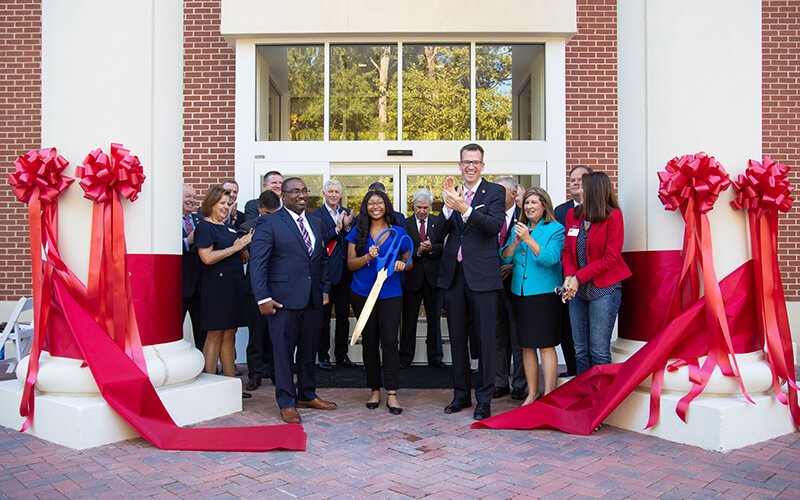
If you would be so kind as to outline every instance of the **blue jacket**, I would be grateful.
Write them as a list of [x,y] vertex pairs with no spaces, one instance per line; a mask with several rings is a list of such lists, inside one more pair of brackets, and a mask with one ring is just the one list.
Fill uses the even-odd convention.
[[[565,233],[564,226],[557,222],[546,223],[541,219],[531,232],[531,236],[540,246],[540,252],[538,257],[533,253],[525,242],[521,242],[516,248],[513,254],[507,259],[502,258],[503,249],[500,250],[501,258],[504,264],[513,263],[513,268],[511,280],[511,292],[519,296],[528,296],[549,293],[553,293],[554,289],[562,284],[561,254],[563,249]],[[510,237],[504,248],[513,243],[513,237]],[[530,221],[527,227],[530,231]]]

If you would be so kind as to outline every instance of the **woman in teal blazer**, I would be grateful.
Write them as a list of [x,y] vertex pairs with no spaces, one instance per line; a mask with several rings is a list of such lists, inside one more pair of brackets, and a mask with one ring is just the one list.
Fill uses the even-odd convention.
[[555,389],[557,374],[557,356],[555,348],[560,342],[562,314],[560,297],[553,291],[562,284],[561,255],[564,243],[564,226],[555,220],[552,202],[546,191],[538,187],[531,187],[523,196],[521,219],[514,226],[514,236],[500,251],[504,264],[513,263],[511,284],[512,300],[514,307],[520,344],[523,350],[523,365],[529,389],[528,395],[523,405],[533,402],[542,395],[539,390],[539,366],[537,348],[541,355],[545,385],[544,395]]

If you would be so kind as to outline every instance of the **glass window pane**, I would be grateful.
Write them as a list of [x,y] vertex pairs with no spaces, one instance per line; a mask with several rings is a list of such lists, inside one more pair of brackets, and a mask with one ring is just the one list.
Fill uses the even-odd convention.
[[397,140],[397,45],[332,45],[330,49],[330,140]]
[[394,204],[393,195],[393,185],[394,179],[392,175],[337,175],[333,177],[342,184],[345,199],[340,203],[358,214],[361,203],[371,184],[375,182],[382,182],[386,188],[388,197]]
[[431,208],[431,213],[438,214],[440,213],[443,205],[443,201],[441,197],[441,193],[445,178],[449,175],[407,175],[407,199],[404,208],[407,216],[413,214],[413,197],[416,191],[421,188],[426,188],[433,194],[433,202]]
[[[292,46],[257,46],[257,140],[289,140],[294,141],[323,140],[324,82],[324,53],[322,45],[296,45]],[[287,106],[277,106],[271,101],[284,98]],[[270,81],[274,88],[270,89]],[[275,116],[276,111],[280,117]]]
[[486,44],[476,44],[476,135],[478,140],[544,140],[544,45],[536,44],[494,45]]
[[470,140],[470,61],[468,45],[429,45],[403,44],[403,140]]

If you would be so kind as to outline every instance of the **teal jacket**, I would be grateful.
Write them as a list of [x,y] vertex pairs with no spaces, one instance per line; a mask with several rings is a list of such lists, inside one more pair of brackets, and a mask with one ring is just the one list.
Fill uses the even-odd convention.
[[[513,243],[513,237],[509,238],[508,243],[499,251],[504,264],[513,263],[513,268],[510,291],[516,295],[525,296],[553,293],[555,288],[562,284],[562,276],[561,257],[565,236],[564,226],[557,222],[544,223],[542,218],[531,231],[531,238],[540,245],[540,252],[537,258],[524,241],[519,244],[512,255],[507,259],[502,258],[503,249]],[[532,228],[528,221],[528,230]]]

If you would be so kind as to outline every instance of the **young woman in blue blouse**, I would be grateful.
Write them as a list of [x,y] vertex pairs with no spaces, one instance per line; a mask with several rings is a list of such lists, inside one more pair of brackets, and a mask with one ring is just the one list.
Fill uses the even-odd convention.
[[514,225],[514,236],[500,252],[504,264],[513,263],[511,289],[520,343],[523,350],[523,363],[529,391],[523,405],[533,402],[542,395],[539,390],[539,365],[536,349],[540,352],[545,385],[544,395],[555,389],[557,374],[557,356],[555,348],[560,342],[562,309],[559,296],[553,290],[561,284],[561,257],[564,241],[564,227],[555,220],[552,203],[546,191],[538,187],[531,187],[523,195],[521,220]]
[[[380,403],[382,384],[387,390],[387,406],[392,414],[398,415],[403,411],[397,401],[397,391],[399,387],[399,365],[398,336],[402,307],[402,286],[399,272],[412,268],[409,261],[412,244],[407,237],[400,247],[397,259],[394,263],[394,272],[384,282],[374,307],[362,333],[363,357],[368,387],[373,391],[365,406],[370,409],[376,409]],[[347,236],[348,246],[348,267],[353,273],[351,285],[351,303],[357,316],[361,315],[367,298],[376,280],[378,271],[376,258],[384,255],[395,237],[400,238],[407,234],[403,226],[394,224],[396,220],[389,197],[383,191],[368,191],[362,202],[355,226]],[[389,233],[380,238],[380,233],[393,226],[397,231],[395,236]],[[380,345],[383,362],[383,384],[381,378],[381,356],[378,350]]]

